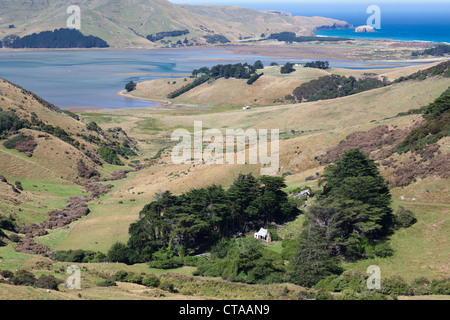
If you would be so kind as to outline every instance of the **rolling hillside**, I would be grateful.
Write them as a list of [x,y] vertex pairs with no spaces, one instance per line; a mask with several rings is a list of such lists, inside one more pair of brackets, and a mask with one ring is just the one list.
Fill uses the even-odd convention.
[[[51,107],[25,90],[5,81],[0,82],[0,106],[3,111],[13,110],[22,118],[31,120],[31,112],[35,112],[41,120],[65,129],[75,139],[79,139],[78,133],[92,131],[92,126],[86,125],[94,121],[101,127],[103,133],[91,132],[104,141],[117,139],[108,135],[120,119],[121,127],[139,147],[141,154],[132,160],[143,162],[152,157],[155,164],[134,172],[116,182],[110,192],[89,202],[90,213],[81,219],[34,238],[36,242],[54,250],[92,250],[106,253],[116,241],[126,242],[129,237],[129,226],[136,221],[142,208],[153,200],[158,192],[168,190],[176,194],[215,183],[227,188],[240,172],[259,174],[259,165],[175,165],[171,160],[170,133],[177,128],[191,129],[194,121],[203,121],[204,128],[218,128],[222,130],[233,128],[269,128],[280,129],[280,175],[286,176],[287,192],[302,185],[317,190],[317,180],[329,158],[352,146],[360,147],[377,160],[381,174],[391,183],[393,168],[390,161],[399,168],[416,168],[415,161],[423,163],[449,156],[448,137],[441,138],[422,156],[408,152],[401,154],[379,155],[388,148],[405,139],[413,127],[421,128],[425,125],[420,114],[397,114],[429,105],[450,87],[450,78],[437,75],[421,80],[410,80],[336,99],[284,105],[275,105],[244,110],[215,109],[202,106],[168,105],[146,109],[79,112],[80,121]],[[345,269],[365,273],[368,265],[380,265],[384,277],[400,275],[409,281],[422,277],[437,279],[448,276],[449,199],[448,178],[437,171],[427,173],[403,185],[391,185],[394,210],[401,206],[413,211],[418,221],[412,227],[395,231],[390,240],[394,252],[393,256],[346,263]],[[188,266],[167,270],[151,268],[146,264],[127,265],[119,263],[79,263],[83,270],[82,299],[184,299],[188,298],[251,299],[300,299],[303,288],[289,284],[270,285],[271,297],[264,294],[266,286],[235,283],[215,278],[193,276],[196,267]],[[0,179],[0,192],[6,196],[0,203],[1,211],[21,218],[21,222],[39,223],[48,219],[47,211],[64,208],[69,197],[83,197],[88,195],[81,186],[73,183],[63,170],[71,171],[67,168],[58,167],[57,163],[71,163],[67,157],[84,157],[84,153],[55,136],[39,137],[42,133],[31,128],[21,128],[19,132],[34,136],[37,145],[31,157],[21,152],[0,146],[0,172],[7,179]],[[72,262],[60,262],[44,257],[15,252],[13,243],[0,248],[0,269],[15,269],[30,270],[37,276],[43,274],[65,279],[64,269]],[[163,281],[171,281],[180,294],[175,294],[155,288],[117,281],[117,287],[103,288],[98,283],[110,278],[119,270],[156,275]],[[63,299],[79,298],[60,284],[60,292],[0,284],[0,295],[10,298]],[[290,237],[302,228],[303,216],[299,216],[297,220],[280,226],[278,232],[283,237]],[[418,68],[379,70],[380,76],[384,74],[394,78],[414,73]],[[319,76],[322,71],[305,69],[291,76],[299,82]],[[101,171],[102,177],[106,176],[118,166],[97,165],[86,159],[86,163]],[[267,248],[278,253],[282,250],[281,242],[275,241]],[[331,73],[359,75],[354,70],[334,69]],[[65,153],[64,161],[52,159],[52,152]],[[13,189],[19,179],[24,190],[19,194]],[[65,178],[49,176],[53,170]],[[94,150],[98,150],[98,144],[85,144]]]
[[[93,35],[101,38],[114,47],[144,46],[149,47],[156,45],[146,39],[147,35],[177,30],[188,30],[189,34],[181,37],[167,38],[174,42],[187,37],[193,44],[197,43],[201,44],[207,42],[202,36],[209,35],[221,35],[232,41],[242,38],[255,38],[259,39],[262,33],[286,31],[296,32],[300,35],[311,35],[312,30],[321,26],[347,26],[345,22],[324,18],[287,17],[272,13],[234,7],[226,7],[180,6],[165,0],[83,0],[76,3],[81,9],[81,32],[85,35]],[[38,0],[18,2],[13,0],[1,0],[0,5],[0,38],[4,39],[8,35],[15,35],[22,36],[38,32],[57,29],[66,27],[66,22],[70,15],[66,13],[68,3],[60,0]],[[14,28],[9,27],[14,24]]]
[[[280,66],[267,66],[263,69],[257,71],[258,74],[264,73],[258,80],[249,86],[246,79],[222,78],[204,83],[173,99],[166,98],[169,94],[194,81],[193,78],[160,79],[142,82],[137,84],[136,90],[129,93],[121,92],[139,98],[169,101],[173,103],[213,106],[241,107],[246,105],[253,106],[270,106],[282,104],[288,104],[292,102],[294,89],[299,86],[312,80],[331,75],[350,76],[360,79],[369,76],[380,80],[384,78],[392,82],[404,74],[411,74],[437,65],[441,62],[397,68],[381,69],[367,69],[363,70],[339,68],[332,68],[325,70],[312,68],[294,67],[296,71],[289,74],[280,74]],[[233,91],[233,95],[228,94]]]

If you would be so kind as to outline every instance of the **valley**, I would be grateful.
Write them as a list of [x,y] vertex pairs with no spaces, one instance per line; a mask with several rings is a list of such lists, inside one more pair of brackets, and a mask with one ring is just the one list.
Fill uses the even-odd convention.
[[[6,81],[1,82],[2,111],[11,110],[31,123],[61,127],[71,138],[64,142],[49,131],[42,133],[31,127],[19,130],[26,135],[32,135],[37,144],[31,158],[20,151],[0,147],[1,172],[7,182],[20,181],[24,191],[14,192],[3,182],[1,204],[3,215],[12,217],[17,225],[47,221],[47,211],[63,209],[70,197],[87,197],[90,193],[76,181],[84,181],[77,166],[80,161],[95,169],[105,185],[110,185],[104,193],[88,201],[89,213],[64,227],[48,230],[48,234],[34,236],[35,243],[43,245],[53,251],[82,249],[107,254],[114,242],[128,242],[130,224],[136,222],[143,207],[153,201],[158,192],[169,190],[175,195],[214,184],[227,188],[240,173],[259,175],[259,165],[219,165],[197,164],[173,165],[170,152],[175,143],[169,138],[173,130],[183,128],[192,132],[194,121],[202,121],[204,129],[272,128],[280,130],[280,176],[285,178],[286,192],[301,187],[319,190],[315,176],[322,174],[325,164],[319,160],[353,133],[371,130],[384,126],[391,130],[406,130],[420,121],[420,114],[397,116],[410,110],[426,106],[437,99],[450,85],[449,78],[437,75],[421,80],[410,80],[336,99],[301,103],[272,105],[270,99],[245,111],[238,103],[224,105],[216,90],[227,88],[232,91],[244,86],[237,79],[219,80],[221,86],[206,88],[216,100],[206,99],[201,86],[159,107],[76,112],[76,118],[51,107],[38,98]],[[388,183],[392,184],[393,208],[403,207],[413,211],[418,222],[410,228],[395,232],[390,241],[394,251],[393,256],[344,264],[346,270],[365,272],[368,265],[378,264],[386,276],[400,275],[409,281],[421,276],[435,279],[447,275],[448,252],[445,245],[448,234],[449,191],[445,173],[426,174],[404,187],[396,186],[392,179],[392,167],[405,165],[413,153],[390,155],[391,164],[379,157],[380,171]],[[208,291],[211,284],[235,288],[235,284],[194,276],[195,267],[189,266],[166,270],[151,268],[142,263],[132,265],[90,262],[78,264],[83,270],[82,298],[144,299],[229,298],[225,291]],[[262,78],[252,85],[260,85],[252,94],[245,92],[234,101],[245,101],[244,97],[266,90],[259,82],[267,76],[267,85],[282,88],[281,97],[287,95],[297,85],[331,74],[360,77],[369,71],[393,80],[440,65],[434,63],[426,65],[388,69],[360,70],[337,68],[322,70],[298,67],[296,72],[284,77],[277,75],[278,67],[266,67]],[[64,280],[64,269],[67,264],[44,257],[14,251],[15,242],[9,241],[6,246],[0,247],[1,269],[28,269],[37,275],[49,274]],[[157,275],[175,285],[178,294],[124,282],[112,289],[100,289],[95,284],[121,270]],[[182,81],[183,78],[139,83],[135,95],[161,99],[174,88],[171,81]],[[123,165],[109,164],[97,154],[101,144],[116,148],[123,145],[135,150],[136,155],[119,157]],[[271,292],[278,292],[272,298],[296,298],[308,294],[303,287],[287,284],[289,294],[285,296],[283,286],[271,285]],[[300,215],[297,220],[277,227],[277,233],[288,239],[299,232],[298,225],[304,219]],[[248,285],[231,297],[239,299],[266,298],[257,294],[259,285]],[[70,290],[61,288],[54,298],[61,299],[77,298]],[[448,157],[447,136],[437,142],[439,153]],[[12,290],[14,297],[23,297],[19,286],[11,289],[5,284],[0,284],[1,290]],[[40,299],[53,296],[34,288],[32,297]],[[268,249],[281,253],[282,241],[271,242]],[[113,172],[130,171],[116,180]],[[159,96],[145,96],[146,92],[158,92]]]
[[[352,32],[354,26],[343,19],[309,15],[307,6],[301,16],[278,10],[258,10],[236,6],[176,4],[166,0],[80,0],[67,12],[67,3],[61,0],[0,1],[0,300],[450,300],[450,219],[450,44],[424,41],[400,40],[320,36],[320,30]],[[386,5],[386,28],[370,34],[401,36],[403,26],[392,24],[390,6]],[[80,26],[70,27],[69,14]]]

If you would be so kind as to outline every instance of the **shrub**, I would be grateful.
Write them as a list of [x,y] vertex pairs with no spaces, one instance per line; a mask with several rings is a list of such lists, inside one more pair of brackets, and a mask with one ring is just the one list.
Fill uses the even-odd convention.
[[2,278],[10,279],[14,277],[14,273],[12,271],[8,270],[1,270],[0,272],[0,276],[4,277]]
[[22,239],[16,234],[12,234],[9,236],[9,240],[16,243],[20,241]]
[[113,275],[112,279],[114,280],[117,281],[125,282],[125,280],[128,274],[129,273],[123,270],[121,270],[117,272]]
[[130,251],[126,245],[119,242],[116,242],[107,253],[107,259],[111,262],[120,262],[128,264],[129,263],[129,259]]
[[251,85],[259,79],[264,73],[259,74],[259,75],[256,73],[254,74],[248,79],[247,84],[250,85]]
[[17,189],[22,191],[24,190],[22,185],[20,181],[15,181],[15,185]]
[[403,228],[407,228],[411,226],[417,222],[417,220],[413,212],[400,206],[394,218],[394,222],[397,229]]
[[135,83],[132,81],[130,81],[130,82],[126,84],[125,88],[127,91],[128,92],[134,91],[136,88],[136,83]]
[[156,260],[149,262],[149,267],[154,268],[167,270],[168,269],[174,269],[183,266],[183,259],[179,257],[174,257],[167,260]]
[[159,287],[161,283],[158,277],[154,275],[147,275],[143,278],[142,283],[143,285],[149,287]]
[[324,289],[319,289],[319,290],[316,295],[316,300],[333,300],[333,297],[328,290]]
[[389,257],[393,255],[394,251],[388,242],[383,242],[372,246],[367,246],[365,250],[368,258],[372,258],[377,257],[384,258]]
[[19,118],[14,112],[10,111],[4,111],[0,110],[0,136],[6,136],[9,132],[22,129],[23,128],[27,125],[24,121]]
[[330,291],[336,292],[340,292],[346,290],[351,290],[355,292],[362,292],[365,285],[365,280],[366,276],[360,272],[356,271],[347,271],[339,276],[335,275],[332,275],[326,278],[319,281],[314,287],[316,289],[326,289]]
[[392,276],[394,277],[384,278],[381,283],[381,288],[382,293],[390,295],[411,295],[412,293],[410,287],[406,281],[400,276]]
[[32,136],[27,136],[22,133],[20,133],[20,134],[4,142],[4,144],[5,148],[10,149],[16,149],[17,151],[26,153],[27,152],[33,152],[37,144]]
[[335,297],[336,300],[360,300],[360,297],[358,293],[350,289],[344,289],[340,294]]
[[141,275],[131,272],[129,273],[128,273],[124,280],[124,282],[136,283],[137,284],[142,284],[143,277]]
[[432,288],[432,293],[435,294],[446,295],[450,295],[450,278],[445,279],[439,280],[434,279],[431,284]]
[[200,262],[200,259],[198,257],[192,256],[187,256],[183,258],[183,264],[186,266],[198,266]]
[[54,276],[50,275],[43,275],[37,279],[34,284],[36,287],[45,289],[58,290],[58,285],[60,282]]
[[372,290],[364,290],[359,296],[361,301],[362,300],[388,300],[388,297],[385,295],[379,292]]
[[106,287],[117,286],[117,285],[114,281],[110,280],[107,280],[97,283],[97,286],[100,287]]
[[424,277],[420,278],[418,278],[413,280],[411,284],[411,289],[414,295],[427,295],[432,294],[432,285],[431,281]]
[[117,165],[123,165],[123,162],[120,160],[115,152],[115,151],[108,147],[100,147],[98,150],[98,152],[101,158],[106,162],[110,164]]
[[161,283],[159,287],[162,290],[167,291],[172,293],[176,293],[177,292],[172,282],[168,281],[165,281]]
[[[3,217],[0,216],[0,229],[11,231],[15,232],[15,227],[14,218],[10,217],[9,218]],[[6,180],[2,182],[6,182]]]
[[296,71],[293,67],[295,65],[292,63],[288,62],[283,66],[282,66],[280,70],[281,74],[288,74],[293,72]]
[[17,271],[12,279],[12,283],[15,285],[33,286],[35,283],[36,279],[34,275],[30,272],[25,270],[20,270],[18,271]]

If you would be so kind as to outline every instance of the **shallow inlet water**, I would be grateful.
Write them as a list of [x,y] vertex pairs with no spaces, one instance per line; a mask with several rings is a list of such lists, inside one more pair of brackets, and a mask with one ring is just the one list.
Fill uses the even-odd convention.
[[[0,77],[19,85],[63,109],[102,109],[135,108],[156,106],[157,104],[146,100],[132,99],[116,95],[117,92],[123,90],[126,83],[130,81],[138,82],[160,78],[184,77],[190,74],[192,70],[205,66],[210,67],[217,64],[245,62],[252,64],[257,60],[261,60],[265,66],[274,61],[280,64],[288,61],[293,62],[307,62],[315,59],[295,59],[234,54],[226,50],[204,49],[114,50],[107,50],[63,50],[3,52],[0,49]],[[358,69],[388,68],[395,66],[407,66],[413,63],[361,62],[336,61],[330,61],[331,67],[344,67]]]

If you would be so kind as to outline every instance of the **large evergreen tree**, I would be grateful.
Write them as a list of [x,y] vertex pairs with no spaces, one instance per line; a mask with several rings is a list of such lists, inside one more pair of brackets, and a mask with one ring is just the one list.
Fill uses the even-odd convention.
[[359,149],[354,149],[345,153],[342,158],[334,164],[328,166],[325,170],[324,174],[325,178],[320,182],[324,184],[322,198],[330,197],[336,199],[356,201],[362,204],[369,205],[369,212],[370,220],[377,224],[367,236],[374,239],[381,238],[389,233],[393,222],[392,209],[390,208],[391,198],[388,186],[379,172],[376,163],[370,159]]

